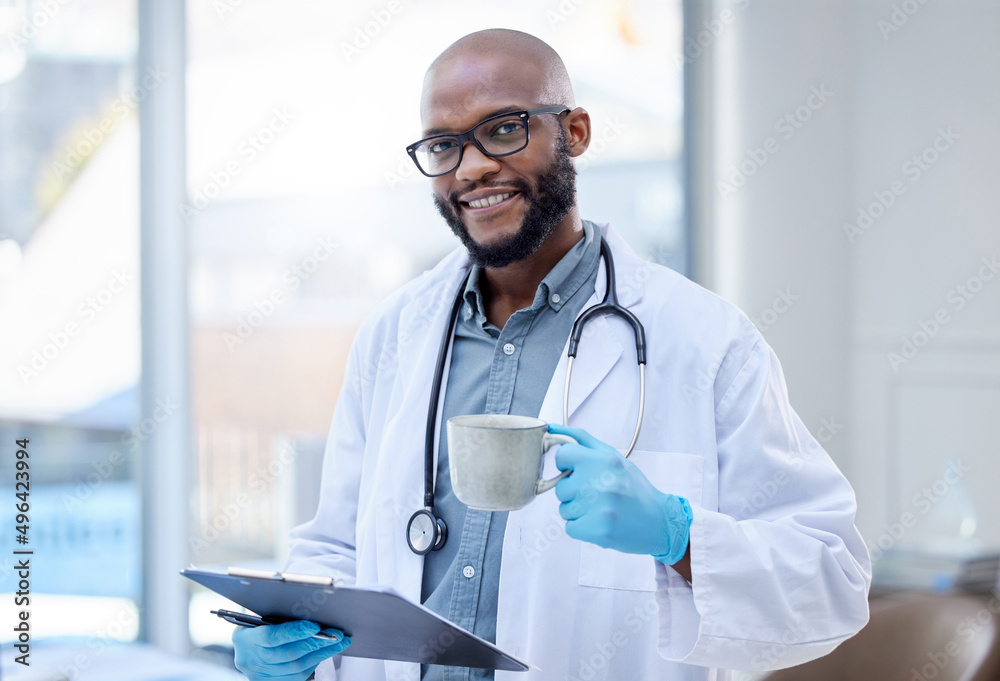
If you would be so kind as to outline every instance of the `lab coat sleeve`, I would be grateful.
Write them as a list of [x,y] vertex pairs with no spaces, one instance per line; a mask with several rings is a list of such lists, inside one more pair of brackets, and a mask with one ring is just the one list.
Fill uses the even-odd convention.
[[761,671],[792,666],[825,655],[867,623],[870,564],[865,544],[855,527],[856,500],[852,488],[790,406],[780,365],[771,348],[758,336],[746,352],[730,350],[733,371],[720,370],[716,380],[716,435],[718,459],[718,510],[694,506],[690,538],[692,581],[690,585],[665,565],[657,565],[657,598],[660,614],[659,653],[667,659],[703,666]]
[[348,585],[354,583],[356,574],[356,522],[358,514],[359,488],[366,440],[365,427],[367,410],[363,374],[364,362],[362,348],[371,345],[361,340],[365,331],[364,326],[352,345],[340,394],[336,406],[325,449],[318,509],[313,519],[292,529],[290,536],[290,551],[285,571],[295,573],[333,576],[344,580]]

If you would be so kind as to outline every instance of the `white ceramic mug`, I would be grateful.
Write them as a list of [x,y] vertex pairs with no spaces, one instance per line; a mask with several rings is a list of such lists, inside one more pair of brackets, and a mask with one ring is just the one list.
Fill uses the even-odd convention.
[[546,421],[531,417],[499,414],[460,415],[449,419],[447,425],[450,475],[453,491],[457,498],[471,508],[494,511],[509,511],[522,508],[537,495],[550,489],[570,471],[565,471],[550,480],[541,479],[542,459],[545,452],[553,446],[577,442],[571,436],[548,433]]

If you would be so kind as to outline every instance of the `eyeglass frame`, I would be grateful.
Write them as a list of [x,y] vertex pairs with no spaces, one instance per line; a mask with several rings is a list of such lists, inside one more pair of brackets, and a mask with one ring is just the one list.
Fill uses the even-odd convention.
[[[481,153],[491,158],[499,158],[512,155],[524,150],[530,141],[530,127],[526,123],[531,117],[542,114],[555,114],[560,115],[573,109],[558,104],[526,110],[516,110],[498,114],[485,119],[472,128],[462,133],[444,133],[421,139],[406,147],[407,152],[420,172],[428,177],[439,177],[455,171],[461,164],[466,142],[472,141]],[[525,131],[525,141],[524,145],[513,151],[496,154],[487,151],[475,136],[475,130],[491,121],[514,115],[520,117],[526,122]],[[427,141],[445,137],[456,139],[459,145],[459,152],[457,161],[454,167],[443,173],[430,174],[423,169],[416,157],[416,148]]]

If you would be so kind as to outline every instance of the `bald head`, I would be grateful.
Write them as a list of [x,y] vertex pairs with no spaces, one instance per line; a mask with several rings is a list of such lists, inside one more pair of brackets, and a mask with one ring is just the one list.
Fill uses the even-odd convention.
[[498,98],[518,97],[522,106],[562,105],[571,108],[575,107],[572,85],[562,59],[547,43],[529,34],[509,29],[488,29],[467,35],[453,43],[432,62],[425,75],[421,100],[421,117],[426,126],[431,119],[459,114],[461,110],[472,106],[483,96]]
[[[584,233],[576,202],[576,172],[571,159],[585,153],[590,141],[590,115],[575,103],[570,80],[562,60],[549,45],[529,34],[505,29],[492,29],[469,34],[449,46],[430,66],[424,78],[420,107],[424,138],[435,138],[435,142],[420,141],[430,149],[442,148],[455,164],[451,171],[430,177],[436,207],[468,250],[471,259],[490,272],[515,266],[516,272],[507,283],[537,280],[527,288],[529,305],[538,283]],[[475,130],[471,138],[454,137]],[[524,144],[509,152],[519,141]]]

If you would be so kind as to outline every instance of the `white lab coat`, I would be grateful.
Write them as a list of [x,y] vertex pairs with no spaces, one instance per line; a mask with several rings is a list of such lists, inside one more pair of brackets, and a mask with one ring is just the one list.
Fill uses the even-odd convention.
[[[543,494],[521,510],[509,513],[504,538],[498,601],[497,646],[538,668],[526,673],[497,672],[496,681],[544,679],[723,679],[727,669],[763,670],[791,666],[827,653],[866,624],[870,565],[866,548],[854,524],[856,499],[849,484],[790,407],[779,362],[747,317],[733,306],[668,269],[642,261],[608,225],[601,225],[614,255],[619,300],[644,322],[648,347],[644,424],[631,458],[660,490],[688,498],[694,515],[690,538],[693,585],[650,556],[621,553],[567,537],[554,492]],[[435,360],[449,310],[469,263],[463,250],[457,250],[381,304],[359,330],[351,352],[326,451],[319,508],[315,519],[295,529],[287,571],[344,575],[360,584],[387,584],[415,602],[420,600],[423,559],[409,551],[404,533],[411,513],[422,506],[425,426]],[[569,423],[624,451],[632,436],[638,404],[638,376],[632,331],[616,317],[598,317],[587,325],[574,368]],[[317,679],[417,681],[420,665],[342,657],[317,669]],[[538,415],[548,422],[561,422],[566,358],[563,353]],[[585,308],[603,298],[606,277],[602,260],[593,297]],[[548,454],[546,478],[558,472]]]

